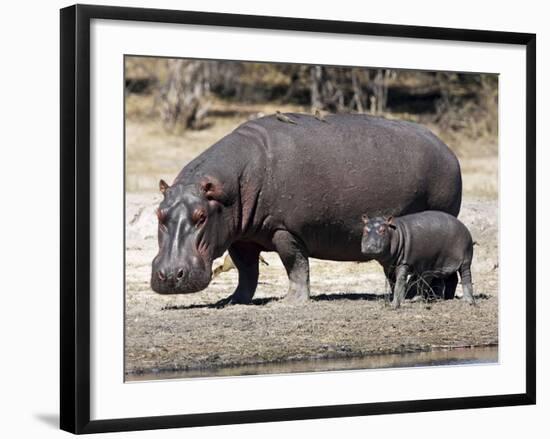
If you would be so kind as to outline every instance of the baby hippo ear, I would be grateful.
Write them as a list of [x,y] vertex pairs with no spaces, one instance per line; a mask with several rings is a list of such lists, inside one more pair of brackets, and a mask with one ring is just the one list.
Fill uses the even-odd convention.
[[367,224],[367,223],[369,220],[368,216],[366,213],[362,215],[362,219],[363,223]]
[[166,190],[170,187],[162,178],[159,183],[159,189],[162,194],[165,195]]
[[385,221],[388,226],[394,229],[396,228],[393,215],[389,217],[385,219],[387,220]]

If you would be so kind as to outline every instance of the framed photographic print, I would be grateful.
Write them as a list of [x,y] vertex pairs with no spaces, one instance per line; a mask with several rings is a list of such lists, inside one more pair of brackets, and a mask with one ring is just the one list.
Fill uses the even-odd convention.
[[193,12],[76,5],[61,10],[61,428],[74,433],[86,433],[535,404],[535,34]]

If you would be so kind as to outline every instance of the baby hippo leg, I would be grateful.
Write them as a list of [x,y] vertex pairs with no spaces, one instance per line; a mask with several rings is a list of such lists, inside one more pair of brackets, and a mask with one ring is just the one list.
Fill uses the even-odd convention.
[[394,290],[394,296],[392,304],[393,308],[396,309],[400,307],[401,303],[404,299],[406,294],[408,267],[405,265],[401,265],[396,268],[395,273],[396,279]]
[[394,289],[396,280],[395,275],[395,270],[392,268],[394,267],[390,268],[384,267],[384,271],[389,288],[389,294],[391,297],[394,293]]
[[466,302],[472,305],[475,305],[475,300],[474,300],[472,283],[471,274],[470,262],[468,262],[463,264],[459,270],[462,283],[463,293],[463,297]]

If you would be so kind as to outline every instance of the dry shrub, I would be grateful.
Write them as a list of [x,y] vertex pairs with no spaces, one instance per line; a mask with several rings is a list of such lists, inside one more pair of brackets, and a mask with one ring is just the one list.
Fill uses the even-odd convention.
[[439,74],[441,97],[436,106],[436,113],[434,121],[438,128],[438,131],[452,143],[461,143],[464,139],[476,141],[483,139],[495,140],[498,135],[498,76],[490,74],[469,75],[449,74]]

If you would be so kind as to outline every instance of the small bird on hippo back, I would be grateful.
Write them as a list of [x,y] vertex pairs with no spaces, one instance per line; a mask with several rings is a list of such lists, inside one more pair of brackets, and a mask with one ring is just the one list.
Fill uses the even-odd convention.
[[285,123],[296,124],[298,123],[289,117],[277,110],[276,113],[276,118],[280,121]]
[[329,123],[328,122],[323,115],[319,109],[316,109],[314,115],[315,119],[316,119],[322,122],[327,123]]

